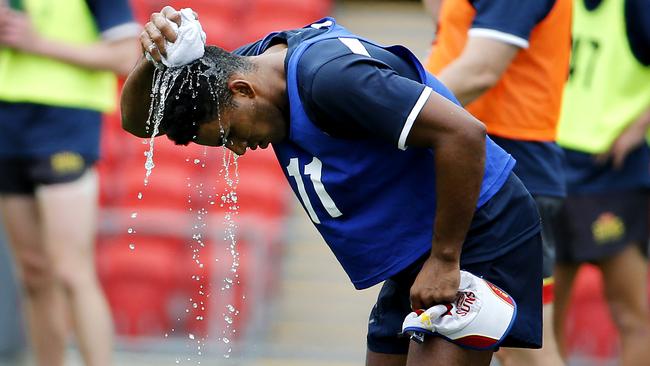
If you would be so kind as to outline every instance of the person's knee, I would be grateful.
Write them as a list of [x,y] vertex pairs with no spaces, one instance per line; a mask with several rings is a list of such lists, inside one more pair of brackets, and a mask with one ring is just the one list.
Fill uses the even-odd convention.
[[23,286],[26,295],[32,297],[37,295],[51,288],[54,284],[56,280],[54,266],[47,256],[43,254],[25,253],[17,257],[18,278],[19,278]]
[[641,310],[642,306],[636,306],[617,300],[610,300],[609,299],[612,319],[620,333],[624,335],[632,335],[637,336],[641,335],[646,336],[650,336],[650,325],[647,312]]
[[69,294],[74,294],[79,292],[91,285],[95,283],[96,278],[94,273],[88,269],[88,266],[81,266],[77,267],[66,265],[57,265],[55,271],[55,276],[56,280],[62,287],[65,292]]
[[94,257],[90,255],[84,250],[68,250],[58,254],[54,260],[54,275],[56,280],[66,293],[73,295],[96,283],[96,279],[94,262]]

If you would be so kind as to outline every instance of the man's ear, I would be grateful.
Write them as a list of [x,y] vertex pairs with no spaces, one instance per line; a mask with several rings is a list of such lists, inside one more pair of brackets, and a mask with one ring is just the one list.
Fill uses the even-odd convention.
[[256,94],[255,90],[253,86],[249,81],[242,79],[233,79],[229,84],[229,88],[234,95],[238,95],[244,97],[253,98]]

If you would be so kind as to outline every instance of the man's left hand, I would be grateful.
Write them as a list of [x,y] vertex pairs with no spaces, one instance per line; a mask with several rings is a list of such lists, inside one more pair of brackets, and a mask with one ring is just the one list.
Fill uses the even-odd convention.
[[430,256],[424,263],[410,291],[410,296],[411,306],[413,310],[422,309],[426,309],[434,305],[451,303],[456,299],[460,282],[460,270],[458,262],[438,258],[434,256]]

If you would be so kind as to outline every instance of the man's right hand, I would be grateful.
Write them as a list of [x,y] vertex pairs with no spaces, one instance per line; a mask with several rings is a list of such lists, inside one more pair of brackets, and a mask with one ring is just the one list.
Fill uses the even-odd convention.
[[177,37],[176,32],[169,22],[172,21],[180,26],[181,19],[180,12],[170,6],[166,6],[159,12],[153,13],[150,18],[150,21],[146,23],[144,30],[140,36],[140,40],[143,51],[149,53],[156,62],[161,62],[161,57],[166,55],[166,51],[165,46],[167,41],[172,43],[176,41]]

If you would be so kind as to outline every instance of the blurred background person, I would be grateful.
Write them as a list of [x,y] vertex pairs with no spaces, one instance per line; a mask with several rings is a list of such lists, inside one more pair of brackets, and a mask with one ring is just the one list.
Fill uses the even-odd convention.
[[62,365],[70,319],[82,357],[87,365],[110,365],[113,331],[109,309],[96,276],[94,262],[94,241],[97,207],[97,181],[93,166],[98,158],[101,112],[115,108],[115,74],[127,74],[140,56],[137,38],[140,26],[134,22],[127,1],[89,0],[50,1],[46,0],[0,1],[0,173],[0,205],[9,243],[16,261],[18,275],[24,290],[24,309],[36,362],[40,365]]
[[503,349],[496,354],[504,365],[562,365],[552,329],[554,248],[556,239],[554,233],[565,191],[562,169],[562,152],[555,142],[563,87],[569,68],[571,17],[571,0],[545,0],[535,1],[501,0],[425,0],[426,7],[434,16],[438,15],[436,39],[426,65],[428,70],[437,76],[448,87],[473,115],[486,124],[490,137],[518,160],[514,170],[536,200],[543,221],[544,263],[544,344],[542,350]]
[[566,171],[568,195],[563,212],[562,229],[558,242],[555,328],[561,349],[568,341],[563,333],[572,284],[582,263],[593,263],[603,274],[604,292],[613,321],[621,336],[621,365],[637,365],[648,364],[650,357],[650,334],[647,281],[648,199],[650,154],[645,138],[650,121],[650,2],[642,0],[574,0],[573,48],[570,77],[565,89],[558,141],[566,153],[567,167]]

